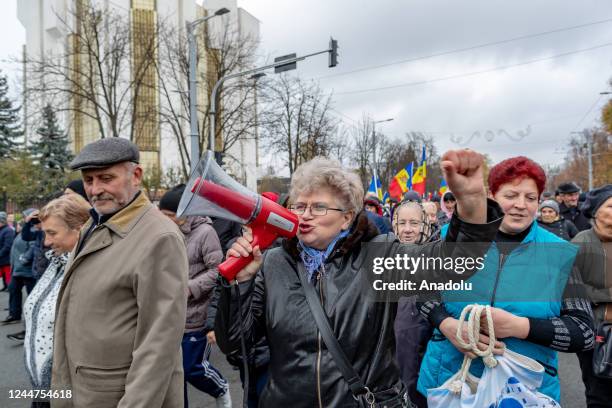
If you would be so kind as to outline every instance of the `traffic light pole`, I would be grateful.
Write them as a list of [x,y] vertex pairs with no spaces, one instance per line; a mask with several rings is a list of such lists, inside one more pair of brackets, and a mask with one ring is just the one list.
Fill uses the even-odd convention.
[[332,60],[332,52],[334,55],[333,59],[337,65],[337,41],[332,39],[330,42],[330,48],[324,50],[301,56],[276,62],[272,64],[267,65],[244,71],[232,74],[225,75],[216,82],[212,90],[209,114],[209,123],[210,127],[209,132],[209,151],[215,152],[216,119],[217,107],[217,100],[219,89],[225,81],[243,76],[251,75],[270,69],[294,63],[305,60],[307,58],[326,53],[330,53],[330,63]]

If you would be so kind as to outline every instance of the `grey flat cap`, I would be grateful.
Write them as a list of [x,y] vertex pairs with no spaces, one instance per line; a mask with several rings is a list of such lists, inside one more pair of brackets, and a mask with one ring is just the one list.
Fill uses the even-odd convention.
[[69,165],[72,170],[78,170],[108,167],[121,162],[130,162],[139,163],[139,152],[138,147],[127,139],[116,137],[111,137],[98,140],[87,145],[82,149]]

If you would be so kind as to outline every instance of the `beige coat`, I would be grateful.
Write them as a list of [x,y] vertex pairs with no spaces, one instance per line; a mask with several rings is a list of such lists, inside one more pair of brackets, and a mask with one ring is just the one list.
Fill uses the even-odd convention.
[[[73,400],[52,400],[52,407],[170,407],[183,408],[183,380],[181,344],[185,321],[188,266],[183,236],[176,226],[153,206],[142,192],[133,202],[91,233],[76,256],[74,250],[65,269],[65,277],[58,297],[54,335],[54,350],[52,376],[52,389],[72,389]],[[78,245],[91,224],[91,219],[82,229]]]

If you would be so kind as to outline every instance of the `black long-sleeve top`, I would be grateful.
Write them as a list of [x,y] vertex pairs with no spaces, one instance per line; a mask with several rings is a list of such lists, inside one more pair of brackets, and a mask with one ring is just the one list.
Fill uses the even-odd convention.
[[[563,352],[576,352],[590,349],[594,346],[593,315],[590,303],[583,292],[581,275],[574,269],[568,281],[561,304],[560,316],[547,319],[535,318],[528,318],[530,326],[529,333],[525,340]],[[441,302],[436,300],[431,300],[420,304],[420,312],[434,327],[439,329],[441,322],[451,316]],[[495,241],[501,253],[507,255],[515,249],[523,240],[530,230],[528,229],[519,234],[511,235],[499,231]]]

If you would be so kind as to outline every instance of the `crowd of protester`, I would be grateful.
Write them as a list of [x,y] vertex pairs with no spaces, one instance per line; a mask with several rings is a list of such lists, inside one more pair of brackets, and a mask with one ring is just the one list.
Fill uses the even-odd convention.
[[[491,168],[485,186],[480,155],[470,151],[448,152],[441,164],[450,190],[424,198],[416,191],[407,191],[400,201],[381,202],[375,194],[365,194],[359,177],[334,161],[319,157],[300,166],[293,175],[289,194],[267,192],[262,195],[292,211],[299,219],[298,237],[278,241],[264,251],[252,245],[251,229],[232,221],[204,216],[176,217],[185,184],[170,189],[153,205],[141,190],[142,174],[137,147],[125,139],[109,138],[86,145],[70,165],[82,175],[43,208],[27,208],[16,218],[0,211],[0,277],[9,297],[4,325],[23,323],[26,329],[9,334],[7,338],[23,344],[26,371],[33,389],[69,389],[71,398],[32,402],[34,407],[97,406],[188,407],[187,383],[215,399],[217,407],[232,407],[228,380],[209,360],[213,346],[217,343],[230,365],[239,370],[249,408],[292,406],[346,406],[427,407],[427,390],[441,386],[460,369],[464,355],[476,356],[456,339],[461,311],[468,302],[490,304],[496,339],[494,353],[509,349],[535,359],[546,368],[540,392],[560,401],[557,352],[577,353],[589,408],[608,407],[612,398],[612,379],[595,373],[593,349],[599,324],[612,321],[612,271],[612,239],[612,184],[584,192],[574,182],[564,182],[553,192],[544,191],[547,176],[539,165],[524,157],[509,158]],[[424,302],[416,296],[403,297],[397,302],[365,302],[360,271],[364,268],[371,242],[385,242],[388,256],[487,256],[484,268],[460,276],[476,283],[470,299],[447,291]],[[219,276],[218,265],[228,256],[251,256],[255,259],[229,283]],[[351,367],[342,369],[318,322],[321,312],[310,304],[313,295]],[[531,286],[522,300],[531,295],[552,299],[557,292],[563,297],[549,302],[513,301],[519,281]],[[451,247],[448,243],[490,242],[486,249],[457,245]],[[435,278],[458,279],[450,273],[427,270]],[[478,344],[486,349],[490,339],[484,326]],[[480,377],[484,366],[475,360],[469,371]],[[352,385],[345,380],[347,369],[358,379]]]

